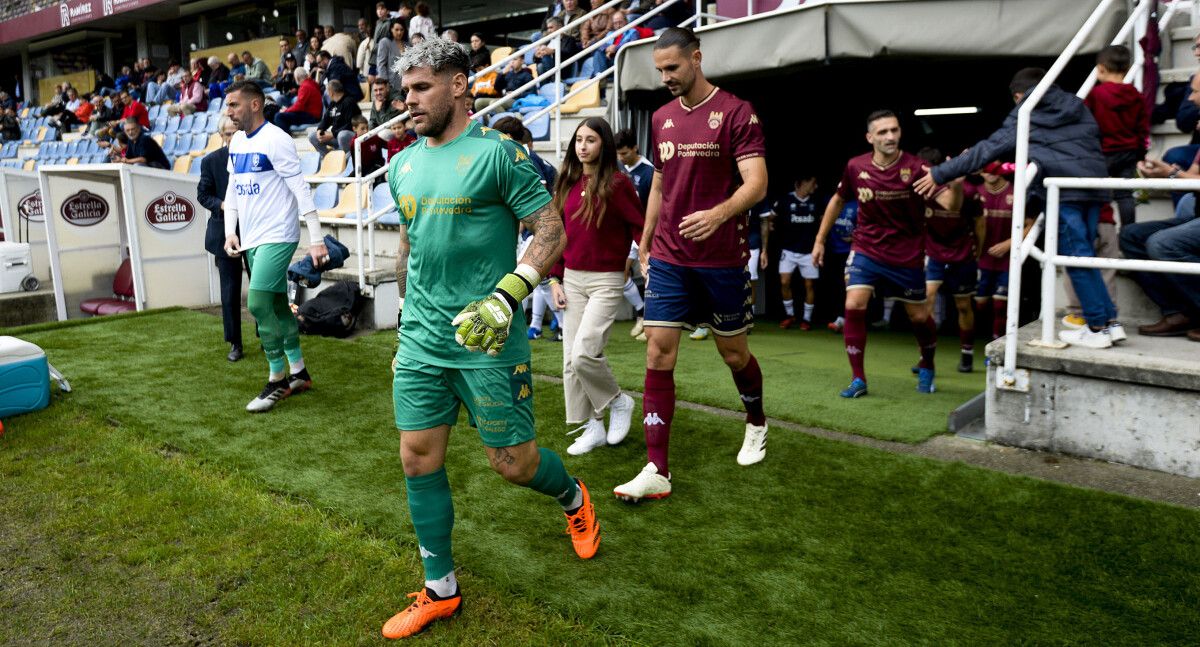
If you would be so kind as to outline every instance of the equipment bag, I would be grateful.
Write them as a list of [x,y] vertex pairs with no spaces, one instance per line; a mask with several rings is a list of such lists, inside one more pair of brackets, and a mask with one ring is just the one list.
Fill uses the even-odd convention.
[[353,282],[335,282],[312,298],[300,305],[296,314],[300,333],[342,338],[348,337],[355,329],[359,315],[364,304],[364,299]]

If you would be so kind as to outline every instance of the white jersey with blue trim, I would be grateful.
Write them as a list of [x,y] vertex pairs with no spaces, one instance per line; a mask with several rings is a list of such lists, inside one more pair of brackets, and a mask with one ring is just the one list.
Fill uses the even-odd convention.
[[227,168],[229,175],[227,198],[233,201],[240,221],[240,245],[243,250],[269,243],[288,243],[300,241],[300,217],[315,210],[312,193],[302,178],[298,155],[292,137],[271,122],[265,122],[252,133],[237,132],[230,142]]

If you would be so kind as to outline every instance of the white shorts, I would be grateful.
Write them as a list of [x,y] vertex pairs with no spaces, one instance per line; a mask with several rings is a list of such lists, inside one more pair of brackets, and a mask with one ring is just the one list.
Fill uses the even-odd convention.
[[637,261],[639,257],[639,249],[637,243],[631,243],[630,251],[628,256],[629,260]]
[[759,268],[761,249],[751,248],[750,251],[750,256],[748,265],[748,269],[751,281],[757,281],[759,278]]
[[804,254],[786,250],[782,250],[779,266],[779,274],[784,275],[791,274],[798,269],[803,279],[815,280],[819,278],[819,271],[813,261],[811,254]]

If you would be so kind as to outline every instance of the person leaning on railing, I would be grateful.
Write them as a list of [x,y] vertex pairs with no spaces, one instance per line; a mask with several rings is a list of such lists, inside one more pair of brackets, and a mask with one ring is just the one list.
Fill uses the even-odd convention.
[[[1186,334],[1189,340],[1200,342],[1200,276],[1188,274],[1172,274],[1149,272],[1132,272],[1133,276],[1148,297],[1158,305],[1162,313],[1162,319],[1154,324],[1139,326],[1138,334],[1150,336],[1178,336]],[[1125,258],[1195,263],[1200,263],[1200,220],[1194,210],[1190,213],[1177,214],[1174,219],[1136,223],[1120,229],[1120,247]],[[1138,165],[1138,170],[1143,177],[1200,180],[1200,154],[1186,170],[1157,160],[1145,160]],[[1192,98],[1196,98],[1199,92],[1193,91]]]

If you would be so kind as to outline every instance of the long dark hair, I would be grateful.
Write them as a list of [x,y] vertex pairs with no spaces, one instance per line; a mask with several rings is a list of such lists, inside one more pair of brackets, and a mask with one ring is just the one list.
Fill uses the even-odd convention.
[[581,128],[586,127],[599,135],[601,142],[601,149],[597,162],[597,172],[591,176],[585,190],[585,199],[582,208],[574,214],[563,214],[563,217],[580,218],[585,226],[590,226],[594,223],[597,228],[601,225],[616,176],[621,172],[618,167],[614,137],[611,127],[604,118],[593,117],[585,120],[577,126],[555,184],[554,197],[554,208],[562,214],[570,190],[583,174],[584,166],[578,156],[574,142]]

